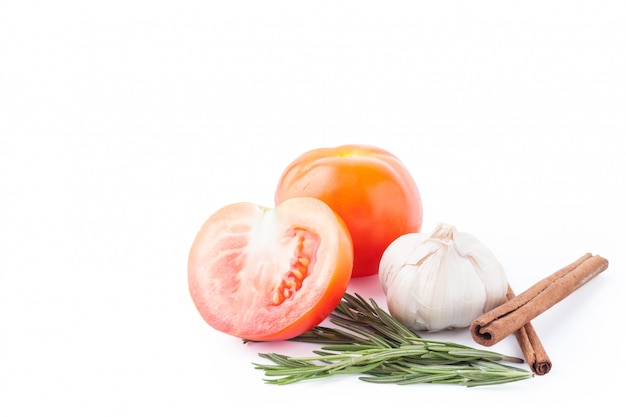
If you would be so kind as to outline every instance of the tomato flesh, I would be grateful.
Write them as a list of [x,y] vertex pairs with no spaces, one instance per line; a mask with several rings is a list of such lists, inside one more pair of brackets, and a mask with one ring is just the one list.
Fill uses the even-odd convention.
[[354,248],[354,258],[353,277],[369,276],[377,273],[380,260],[384,251],[391,242],[401,235],[420,231],[423,217],[421,198],[417,186],[408,170],[397,157],[384,149],[366,145],[344,145],[339,147],[313,149],[297,157],[283,172],[278,183],[275,196],[276,205],[290,198],[305,196],[317,198],[325,202],[344,220],[352,237]]
[[188,276],[190,294],[199,312],[206,322],[217,330],[248,340],[282,340],[297,336],[318,324],[330,314],[340,301],[349,283],[353,262],[353,248],[349,232],[340,217],[321,200],[305,197],[290,199],[272,209],[249,203],[236,203],[220,209],[205,222],[195,239],[189,255]]

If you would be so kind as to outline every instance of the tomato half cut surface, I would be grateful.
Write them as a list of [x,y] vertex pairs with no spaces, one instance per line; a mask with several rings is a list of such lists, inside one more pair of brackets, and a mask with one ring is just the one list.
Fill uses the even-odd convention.
[[273,209],[246,202],[232,204],[217,210],[202,226],[191,247],[188,263],[188,282],[191,297],[203,319],[215,329],[240,338],[255,341],[286,340],[306,332],[324,320],[340,302],[348,286],[353,264],[353,249],[350,235],[341,218],[324,202],[314,198],[300,197],[287,200]]

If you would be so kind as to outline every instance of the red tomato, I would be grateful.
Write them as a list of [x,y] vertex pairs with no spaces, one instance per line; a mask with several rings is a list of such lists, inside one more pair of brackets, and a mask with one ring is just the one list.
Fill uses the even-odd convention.
[[347,288],[353,263],[353,249],[350,236],[344,223],[324,202],[312,198],[293,198],[272,209],[245,202],[233,204],[222,208],[209,217],[196,236],[190,251],[188,263],[188,283],[191,297],[204,320],[215,329],[243,339],[260,341],[289,339],[306,332],[325,319],[339,303]]
[[296,158],[285,170],[282,174],[277,187],[275,198],[277,204],[294,197],[303,196],[315,197],[327,203],[344,220],[352,237],[354,248],[354,266],[352,276],[357,277],[377,274],[379,262],[386,247],[394,240],[403,234],[420,231],[423,217],[421,198],[417,187],[410,173],[399,159],[388,151],[375,147],[364,145],[345,145],[334,148],[322,148],[309,151]]

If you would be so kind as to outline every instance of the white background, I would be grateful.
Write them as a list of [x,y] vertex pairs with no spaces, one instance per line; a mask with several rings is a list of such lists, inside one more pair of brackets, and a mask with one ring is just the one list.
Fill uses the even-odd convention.
[[[457,408],[465,413],[518,414],[547,407],[586,411],[620,399],[623,374],[625,153],[622,142],[626,136],[626,12],[618,1],[433,2],[391,1],[244,2],[240,1],[27,1],[4,1],[0,6],[0,414],[8,416],[47,415],[153,415],[200,416],[242,410],[268,415],[276,413],[431,413]],[[311,148],[363,142],[382,147],[396,154],[411,171],[423,195],[425,232],[442,220],[477,236],[499,256],[517,293],[588,251],[610,259],[609,270],[533,321],[554,364],[548,375],[504,386],[471,389],[437,385],[393,386],[366,384],[352,377],[316,381],[281,387],[266,385],[251,364],[259,352],[308,353],[312,346],[279,343],[250,346],[213,330],[199,318],[185,287],[187,253],[198,228],[213,211],[236,200],[271,205],[278,176],[290,161]],[[352,291],[382,299],[375,279],[353,282]],[[492,349],[503,353],[521,355],[512,336]],[[436,335],[476,346],[464,330]]]

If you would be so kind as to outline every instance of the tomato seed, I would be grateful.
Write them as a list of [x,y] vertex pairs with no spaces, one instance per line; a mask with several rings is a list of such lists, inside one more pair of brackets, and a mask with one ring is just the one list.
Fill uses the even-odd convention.
[[273,293],[272,304],[276,306],[281,304],[284,300],[284,299],[281,293],[277,291]]
[[297,280],[302,280],[304,275],[300,269],[294,269],[290,270],[290,275],[291,275]]

